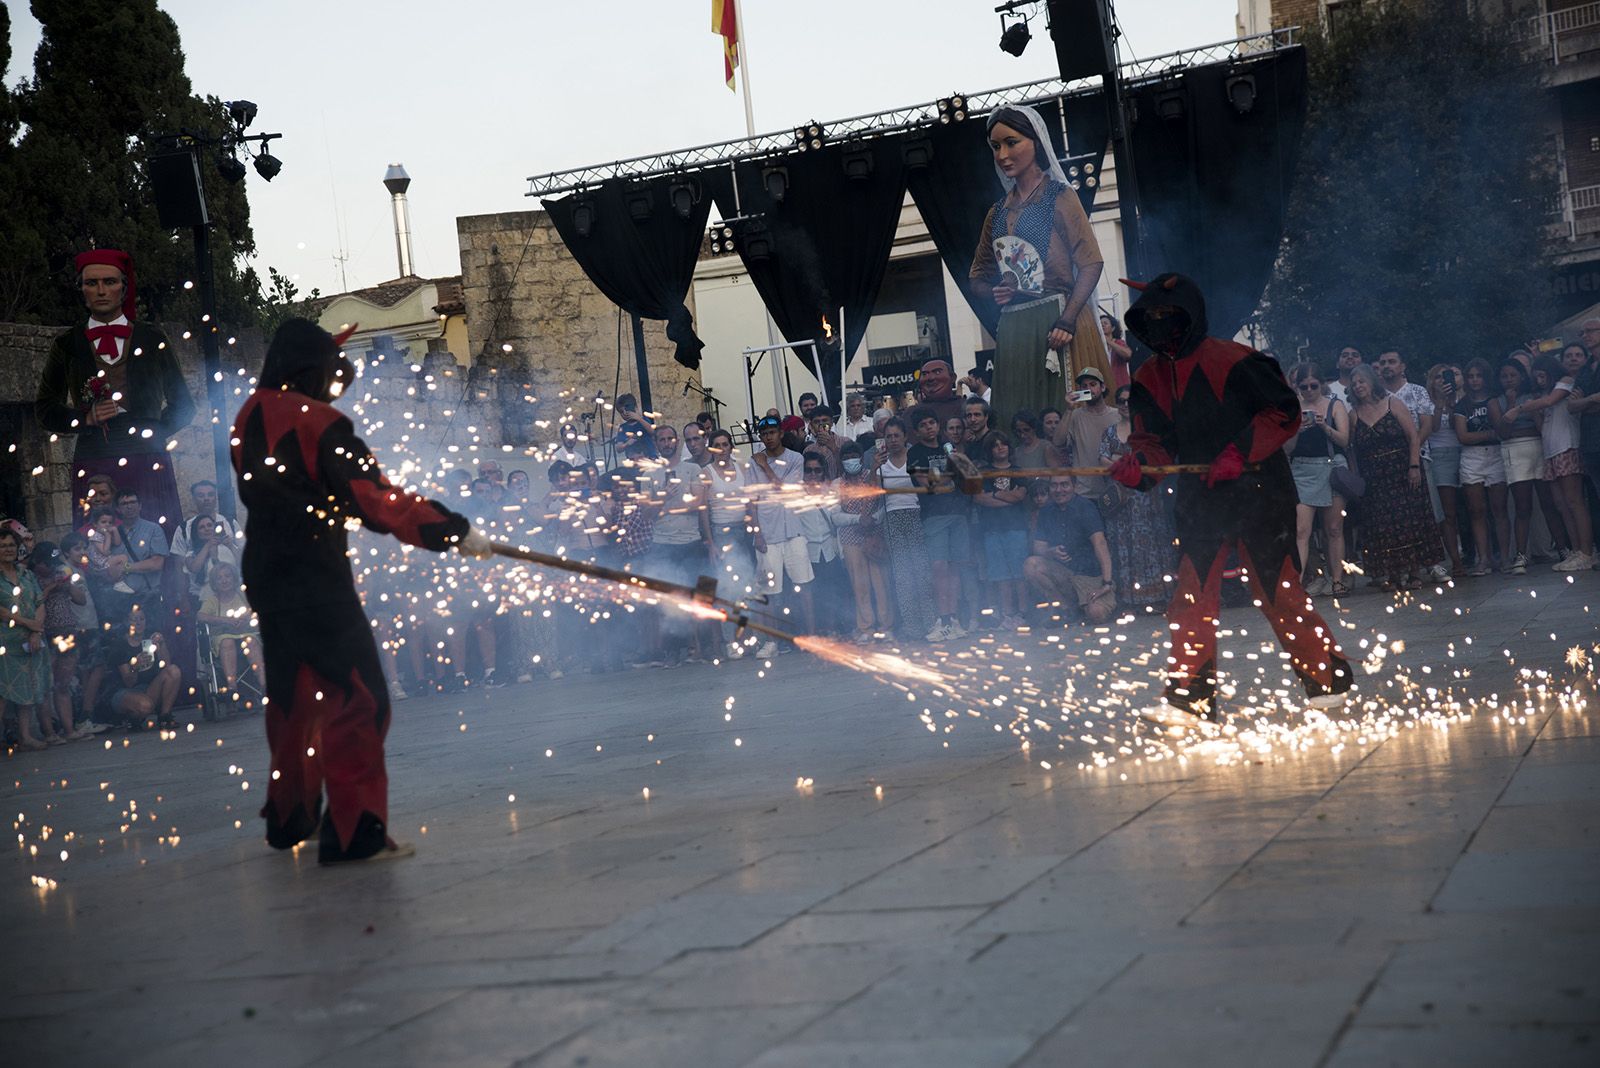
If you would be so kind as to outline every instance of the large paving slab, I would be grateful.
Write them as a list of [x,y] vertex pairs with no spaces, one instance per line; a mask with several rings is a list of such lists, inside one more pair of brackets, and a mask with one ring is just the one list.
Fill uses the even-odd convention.
[[[413,861],[343,870],[263,847],[256,814],[269,771],[260,721],[249,717],[5,758],[0,793],[17,845],[0,874],[0,1043],[5,1063],[49,1065],[757,1065],[983,1066],[1089,1064],[1594,1064],[1600,1056],[1600,728],[1588,664],[1600,639],[1590,612],[1600,574],[1487,579],[1402,600],[1364,591],[1329,610],[1347,647],[1368,660],[1361,689],[1396,714],[1358,729],[1317,733],[1281,707],[1219,742],[1165,752],[1131,739],[1111,708],[1150,693],[1160,620],[905,651],[949,680],[944,686],[862,673],[804,655],[559,680],[398,704],[389,743],[393,827],[420,847]],[[1224,644],[1241,712],[1284,674],[1259,617],[1230,610]]]

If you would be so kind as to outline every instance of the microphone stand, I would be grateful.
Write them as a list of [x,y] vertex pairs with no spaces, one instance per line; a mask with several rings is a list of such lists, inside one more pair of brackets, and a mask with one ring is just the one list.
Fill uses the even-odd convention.
[[696,385],[691,379],[684,383],[684,397],[691,391],[713,406],[713,413],[714,427],[721,428],[720,409],[726,404],[715,397],[713,388]]

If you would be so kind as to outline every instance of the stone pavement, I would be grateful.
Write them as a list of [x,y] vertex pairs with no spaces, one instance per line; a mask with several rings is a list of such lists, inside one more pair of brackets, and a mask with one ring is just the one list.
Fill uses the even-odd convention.
[[[1582,1064],[1600,1063],[1600,737],[1595,712],[1555,700],[1567,648],[1597,641],[1588,606],[1600,577],[1544,574],[1475,581],[1417,607],[1371,592],[1345,601],[1346,644],[1378,628],[1407,642],[1386,667],[1470,669],[1472,692],[1517,700],[1518,710],[1298,751],[1277,748],[1225,767],[1200,758],[1081,767],[1083,743],[1021,751],[1012,735],[975,719],[949,735],[929,731],[899,689],[804,655],[552,682],[400,704],[390,742],[393,826],[420,846],[414,860],[354,869],[320,869],[311,857],[271,853],[258,840],[265,748],[256,717],[206,725],[167,741],[148,735],[7,758],[2,795],[20,842],[0,884],[0,938],[6,958],[0,1046],[15,1065],[579,1065],[808,1066]],[[1022,659],[1048,680],[1063,654],[1034,645]],[[1161,633],[1146,621],[1126,628],[1128,656]],[[1523,667],[1549,670],[1550,693],[1518,684]]]

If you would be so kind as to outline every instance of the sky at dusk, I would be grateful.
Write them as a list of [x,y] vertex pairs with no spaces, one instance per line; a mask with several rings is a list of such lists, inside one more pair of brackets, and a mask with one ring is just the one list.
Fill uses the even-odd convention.
[[[260,114],[251,132],[282,132],[271,149],[283,162],[283,172],[269,185],[251,171],[248,179],[260,274],[270,265],[325,293],[375,284],[398,275],[388,200],[380,181],[389,162],[403,162],[413,180],[409,195],[418,274],[457,274],[456,216],[532,209],[525,180],[529,175],[744,136],[743,103],[723,84],[720,40],[710,29],[710,0],[617,0],[609,4],[506,3],[483,0],[241,4],[172,0],[161,5],[177,22],[195,92],[256,101]],[[926,102],[954,91],[974,92],[1047,78],[1057,73],[1042,18],[1035,21],[1033,43],[1019,59],[998,50],[1000,19],[983,0],[745,0],[748,66],[759,133]],[[1122,57],[1147,56],[1232,38],[1236,0],[1125,0],[1116,6],[1125,33]],[[13,2],[11,85],[30,75],[39,32],[24,3]]]

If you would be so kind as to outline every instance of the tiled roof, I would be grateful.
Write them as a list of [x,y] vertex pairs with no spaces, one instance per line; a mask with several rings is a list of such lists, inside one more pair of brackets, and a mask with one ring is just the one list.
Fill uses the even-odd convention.
[[452,298],[446,295],[451,294],[457,303],[461,300],[461,275],[429,279],[413,276],[387,281],[374,286],[342,293],[323,296],[306,304],[306,313],[314,318],[319,315],[336,300],[342,297],[354,297],[376,306],[386,308],[395,306],[424,285],[433,284],[438,287],[441,305],[449,303]]

